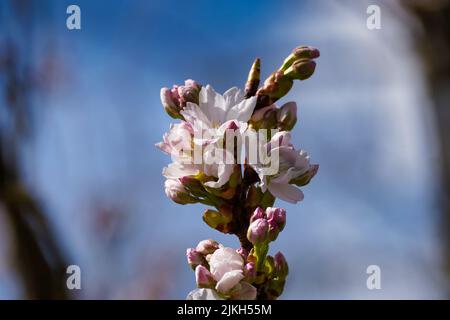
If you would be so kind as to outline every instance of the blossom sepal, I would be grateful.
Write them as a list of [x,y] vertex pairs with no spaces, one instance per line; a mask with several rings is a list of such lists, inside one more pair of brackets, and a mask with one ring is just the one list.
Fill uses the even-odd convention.
[[233,215],[230,207],[226,206],[221,206],[219,211],[209,209],[204,212],[203,217],[204,222],[212,228],[217,230],[223,233],[228,233],[231,231],[231,227],[230,223],[231,223],[233,219]]
[[312,165],[311,165],[307,172],[306,172],[302,175],[290,181],[290,184],[294,184],[298,186],[304,186],[308,184],[317,173],[319,168],[319,166],[318,164],[314,164]]

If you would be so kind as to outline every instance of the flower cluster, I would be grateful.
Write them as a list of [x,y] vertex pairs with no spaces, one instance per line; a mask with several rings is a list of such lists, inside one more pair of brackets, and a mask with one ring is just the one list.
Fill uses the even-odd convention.
[[252,300],[256,299],[258,295],[267,299],[273,299],[279,296],[283,289],[285,279],[288,273],[288,265],[282,253],[278,252],[274,257],[266,256],[263,265],[258,267],[253,250],[249,253],[243,248],[236,250],[219,244],[213,240],[204,240],[199,243],[195,249],[191,248],[187,250],[187,259],[189,264],[195,271],[196,284],[198,288],[190,292],[188,296],[188,300],[200,300],[204,299],[215,300],[225,299],[246,300]]
[[224,247],[212,240],[201,241],[195,249],[188,249],[187,258],[195,273],[198,288],[189,294],[188,299],[276,299],[282,292],[289,268],[281,252],[272,257],[268,255],[269,243],[275,240],[286,224],[286,213],[284,209],[272,207],[277,198],[294,204],[303,199],[303,192],[298,188],[308,184],[318,171],[318,165],[312,164],[307,153],[293,146],[290,133],[297,121],[297,106],[295,102],[288,102],[279,107],[275,103],[291,89],[295,80],[305,80],[313,74],[316,65],[314,59],[319,57],[319,50],[308,46],[299,46],[284,61],[281,67],[269,76],[259,88],[261,61],[257,58],[251,68],[244,91],[234,87],[220,95],[209,85],[203,86],[193,80],[186,80],[184,85],[161,89],[161,101],[167,113],[179,122],[172,125],[157,147],[171,156],[173,162],[163,169],[166,195],[178,204],[200,203],[213,207],[204,211],[203,219],[207,225],[221,232],[238,235],[241,246],[239,250]]

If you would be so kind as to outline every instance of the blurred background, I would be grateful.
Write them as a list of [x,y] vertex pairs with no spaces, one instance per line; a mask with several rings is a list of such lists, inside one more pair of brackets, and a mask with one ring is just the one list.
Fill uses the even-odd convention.
[[[321,164],[317,177],[304,190],[306,199],[297,205],[276,202],[287,209],[288,226],[271,248],[272,255],[281,249],[290,263],[290,273],[282,299],[440,299],[449,297],[450,243],[450,115],[449,42],[450,36],[449,1],[337,1],[112,1],[0,0],[0,299],[45,298],[104,299],[183,299],[195,285],[194,274],[185,262],[185,250],[210,237],[237,248],[238,238],[220,234],[201,221],[202,205],[179,206],[165,197],[161,170],[171,159],[154,147],[172,122],[160,104],[159,89],[192,78],[221,92],[233,86],[243,87],[253,58],[262,57],[262,78],[267,77],[297,45],[306,44],[320,48],[321,56],[313,78],[297,84],[282,101],[296,100],[299,107],[299,121],[294,131],[294,144],[308,151],[314,163]],[[81,266],[81,290],[66,291],[66,269],[71,263]],[[66,8],[73,3],[81,8],[81,30],[66,29]],[[381,290],[366,289],[366,267],[373,264],[381,267]],[[381,30],[367,29],[367,8],[371,3],[381,7]]]

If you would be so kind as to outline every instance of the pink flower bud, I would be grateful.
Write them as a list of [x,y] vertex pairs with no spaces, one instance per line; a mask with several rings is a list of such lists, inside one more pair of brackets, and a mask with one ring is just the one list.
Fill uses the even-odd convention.
[[266,214],[268,222],[270,227],[276,227],[281,231],[282,231],[286,223],[286,210],[282,208],[278,208],[268,207],[266,210]]
[[261,121],[266,117],[267,113],[269,113],[277,110],[275,104],[272,104],[272,105],[265,107],[255,111],[252,116],[251,119],[252,122],[257,122]]
[[277,238],[278,234],[284,229],[286,222],[286,213],[285,209],[268,207],[266,210],[266,214],[269,227],[269,238],[272,242],[273,241]]
[[178,104],[178,101],[173,98],[173,91],[167,88],[162,88],[160,94],[162,104],[166,112],[173,118],[178,118],[179,114],[180,108]]
[[182,109],[186,106],[187,102],[189,102],[197,104],[199,103],[199,94],[201,87],[200,85],[193,80],[192,79],[188,79],[187,81],[186,79],[184,86],[179,86],[177,87],[177,91],[179,99],[179,104]]
[[283,71],[285,71],[295,63],[295,62],[300,61],[309,61],[312,59],[319,58],[320,54],[319,50],[313,47],[309,46],[300,46],[296,48],[292,51],[292,52],[285,60],[281,68],[279,68]]
[[277,114],[278,110],[275,105],[276,104],[272,104],[272,105],[262,108],[256,111],[255,111],[250,120],[250,125],[251,123],[252,128],[257,129],[263,128],[266,129],[271,129],[276,128],[277,124]]
[[267,240],[267,235],[269,227],[268,223],[266,219],[261,218],[256,220],[251,223],[248,229],[247,236],[248,240],[254,245],[262,243]]
[[183,186],[180,181],[173,179],[167,179],[165,182],[165,192],[167,196],[168,197],[175,202],[181,204],[195,203],[198,202],[197,199],[192,196],[187,192]]
[[197,104],[199,103],[199,95],[201,86],[193,80],[190,79],[186,80],[184,85],[180,86],[174,85],[172,89],[164,88],[161,89],[161,101],[166,111],[171,117],[175,118],[179,118],[183,119],[180,113],[187,104],[187,102],[191,102]]
[[196,81],[191,79],[187,79],[186,81],[185,79],[185,85],[186,87],[190,87],[194,89],[199,90],[201,89],[201,87]]
[[296,61],[287,69],[285,73],[286,77],[292,79],[305,80],[312,76],[315,70],[316,65],[315,61],[306,59],[306,60],[301,59]]
[[319,50],[313,47],[309,46],[300,46],[296,48],[295,48],[292,53],[294,54],[297,59],[306,59],[304,58],[312,59],[317,58],[321,55],[320,54]]
[[257,273],[255,263],[251,262],[249,263],[247,263],[244,268],[244,272],[245,278],[247,282],[251,283],[255,280]]
[[187,261],[190,266],[194,269],[199,265],[202,265],[206,263],[206,261],[203,255],[192,248],[188,248],[186,252]]
[[216,281],[211,273],[207,268],[202,265],[198,265],[195,270],[195,274],[197,286],[200,288],[213,288],[215,287]]
[[278,129],[288,131],[292,130],[295,125],[297,121],[297,106],[295,102],[289,102],[285,104],[277,111]]
[[284,256],[281,252],[278,252],[274,257],[274,262],[275,274],[282,279],[286,278],[289,272],[289,270],[287,262]]
[[180,87],[177,85],[173,85],[172,89],[171,90],[172,99],[173,99],[175,104],[179,107],[180,105],[180,96],[179,91]]
[[199,197],[204,196],[205,190],[201,182],[194,176],[184,176],[180,178],[179,179],[180,183],[182,184],[185,189],[189,190],[189,191],[192,195],[197,196]]
[[195,250],[200,253],[206,256],[206,255],[214,253],[214,251],[218,249],[220,244],[215,241],[210,239],[207,240],[203,240],[199,242]]
[[265,214],[263,209],[261,207],[257,207],[252,215],[250,219],[250,223],[251,223],[256,220],[259,219],[265,218]]

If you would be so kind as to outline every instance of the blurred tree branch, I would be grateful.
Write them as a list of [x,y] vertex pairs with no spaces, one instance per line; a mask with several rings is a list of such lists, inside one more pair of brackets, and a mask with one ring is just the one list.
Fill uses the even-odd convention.
[[[33,299],[62,299],[67,298],[65,271],[67,265],[42,208],[23,182],[21,169],[19,163],[21,146],[30,136],[30,130],[32,122],[31,109],[31,96],[34,91],[33,77],[30,71],[29,61],[23,58],[28,53],[19,51],[19,46],[15,45],[14,41],[27,41],[27,37],[10,39],[0,42],[0,80],[3,80],[4,94],[6,102],[2,108],[5,115],[0,127],[0,201],[4,206],[11,229],[15,248],[15,263],[23,281],[26,297]],[[27,7],[28,1],[13,2],[13,7],[18,16],[16,21],[22,21],[20,15],[30,13]]]
[[450,1],[446,0],[433,0],[425,1],[421,0],[407,1],[403,0],[402,3],[407,10],[414,15],[421,24],[422,28],[413,34],[414,44],[425,69],[426,79],[428,84],[428,88],[433,104],[439,138],[441,169],[440,174],[441,184],[443,192],[440,196],[440,204],[444,219],[443,223],[444,227],[443,231],[446,238],[447,271],[450,275],[450,103]]

